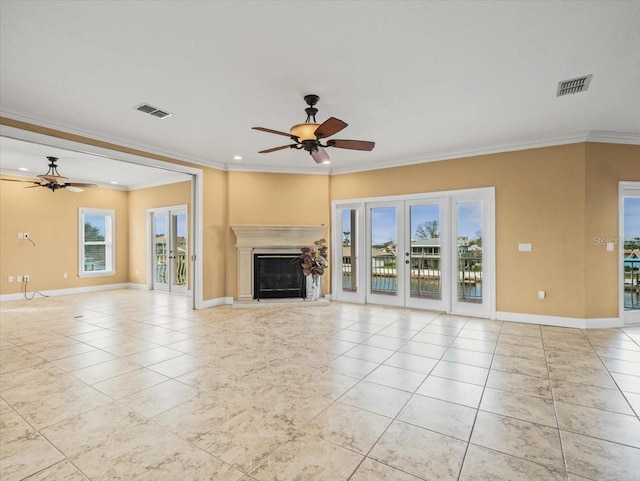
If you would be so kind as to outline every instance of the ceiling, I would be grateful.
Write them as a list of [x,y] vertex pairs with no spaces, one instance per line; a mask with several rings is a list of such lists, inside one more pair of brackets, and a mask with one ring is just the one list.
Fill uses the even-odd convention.
[[[1,115],[221,169],[285,172],[339,173],[501,151],[602,138],[640,144],[640,1],[443,2],[393,1],[169,1],[86,2],[1,0],[0,7],[0,109]],[[288,138],[252,130],[253,125],[284,131],[305,120],[303,95],[311,93],[320,95],[318,122],[334,116],[350,124],[333,138],[376,141],[373,152],[328,149],[331,166],[316,165],[305,151],[287,150],[262,155],[257,151],[290,143]],[[96,180],[71,164],[104,167],[102,182],[117,180],[103,157],[75,162],[61,151],[60,172],[74,180]],[[18,148],[16,143],[4,141],[0,144],[2,170],[17,170],[14,158],[35,154],[45,171],[44,155],[51,155],[51,149]],[[557,82],[592,73],[588,92],[556,98]],[[137,111],[135,106],[145,102],[174,114],[163,120]]]

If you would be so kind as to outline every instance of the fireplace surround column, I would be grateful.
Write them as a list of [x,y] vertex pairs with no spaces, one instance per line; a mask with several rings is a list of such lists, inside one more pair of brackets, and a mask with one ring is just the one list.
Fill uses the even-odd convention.
[[[253,248],[249,247],[238,247],[238,273],[253,271]],[[251,276],[244,275],[242,276],[238,275],[238,300],[242,301],[251,300],[253,299],[253,282]]]

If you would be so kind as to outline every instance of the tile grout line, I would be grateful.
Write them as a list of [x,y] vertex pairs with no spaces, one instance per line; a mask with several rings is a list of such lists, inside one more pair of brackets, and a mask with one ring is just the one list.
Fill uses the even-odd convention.
[[[596,356],[603,366],[605,370],[609,375],[611,379],[617,387],[618,391],[623,397],[627,403],[631,410],[631,411],[635,413],[635,417],[640,421],[640,412],[636,412],[632,404],[628,401],[627,397],[612,373],[602,359],[600,355],[596,350],[591,340],[588,336],[585,336]],[[617,374],[622,374],[621,372]],[[595,439],[600,439],[599,437]],[[621,442],[617,444],[622,444]],[[627,335],[626,333],[623,334]]]
[[500,326],[500,330],[498,334],[498,338],[496,340],[492,355],[491,363],[490,363],[486,379],[483,386],[482,391],[475,414],[474,418],[469,435],[469,436],[458,474],[456,479],[460,480],[469,449],[471,445],[471,441],[475,427],[478,416],[480,412],[480,408],[491,372],[491,367],[493,363],[498,346],[504,323],[502,322]]
[[[373,444],[366,454],[364,454],[363,459],[360,461],[346,481],[351,480],[366,459],[371,459],[377,462],[381,462],[373,459],[375,458],[369,458],[369,455],[373,450],[378,443],[387,432],[397,419],[400,414],[405,408],[407,405],[413,398],[420,387],[429,376],[430,374],[437,365],[437,362],[430,371],[425,377],[425,378],[415,390],[408,398],[399,410],[385,429]],[[417,478],[418,476],[388,465],[385,463],[380,463],[393,469],[398,469],[398,471],[404,472]],[[440,314],[428,324],[425,327],[431,324],[435,320],[439,318],[443,314]],[[422,331],[422,329],[416,333],[416,335]],[[399,349],[395,352],[399,352],[400,347]],[[360,382],[365,379],[363,378]],[[413,339],[414,335],[411,339]]]
[[564,468],[564,476],[565,480],[569,481],[569,469],[566,457],[564,444],[561,432],[559,419],[557,411],[556,398],[551,377],[546,347],[545,346],[545,340],[543,330],[540,328],[541,339],[547,372],[547,381],[549,386],[553,408],[561,454]]

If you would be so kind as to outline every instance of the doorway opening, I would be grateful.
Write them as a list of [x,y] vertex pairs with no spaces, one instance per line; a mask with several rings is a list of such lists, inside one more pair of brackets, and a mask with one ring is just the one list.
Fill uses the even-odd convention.
[[149,264],[152,268],[150,289],[175,293],[187,294],[189,290],[190,268],[190,245],[188,209],[186,205],[181,206],[167,207],[148,210],[148,219],[149,225],[148,229],[151,233],[148,249],[149,255]]

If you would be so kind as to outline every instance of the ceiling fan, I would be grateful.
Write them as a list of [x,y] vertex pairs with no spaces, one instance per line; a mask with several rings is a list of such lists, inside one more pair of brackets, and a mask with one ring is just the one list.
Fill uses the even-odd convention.
[[296,143],[264,150],[257,153],[269,153],[289,148],[308,151],[316,163],[329,164],[330,160],[325,148],[332,147],[355,150],[370,151],[375,147],[375,143],[370,141],[332,139],[323,144],[323,140],[343,130],[348,124],[339,119],[331,117],[321,124],[317,123],[315,116],[318,110],[314,107],[319,100],[319,95],[305,95],[304,99],[308,106],[305,110],[307,117],[305,123],[297,124],[290,128],[290,133],[259,127],[251,127],[253,129],[288,137]]
[[56,163],[59,158],[47,156],[49,169],[45,174],[36,176],[41,180],[37,181],[31,181],[2,178],[3,181],[21,182],[35,184],[24,188],[44,187],[54,191],[61,189],[65,189],[74,192],[83,192],[82,188],[97,187],[96,184],[87,183],[67,182],[67,178],[59,175]]

